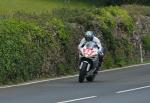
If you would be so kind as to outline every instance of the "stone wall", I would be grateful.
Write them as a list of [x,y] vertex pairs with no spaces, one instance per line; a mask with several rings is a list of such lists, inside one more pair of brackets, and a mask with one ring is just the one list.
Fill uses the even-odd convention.
[[[132,41],[134,45],[136,48],[136,53],[139,54],[140,54],[140,52],[139,47],[140,49],[139,45],[142,44],[141,41],[141,39],[143,36],[150,35],[150,16],[146,16],[138,15],[140,16],[135,15],[137,16],[133,16],[135,23],[135,29],[133,33],[133,36]],[[145,54],[145,50],[143,50],[144,58],[150,58],[150,52],[146,53]]]

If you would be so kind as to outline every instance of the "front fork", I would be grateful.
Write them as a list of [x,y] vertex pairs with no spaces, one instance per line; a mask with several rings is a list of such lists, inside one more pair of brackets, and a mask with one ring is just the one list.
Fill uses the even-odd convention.
[[84,62],[85,64],[86,62],[87,66],[86,71],[88,72],[90,69],[91,64],[86,61],[82,61],[80,64],[79,69],[81,70]]

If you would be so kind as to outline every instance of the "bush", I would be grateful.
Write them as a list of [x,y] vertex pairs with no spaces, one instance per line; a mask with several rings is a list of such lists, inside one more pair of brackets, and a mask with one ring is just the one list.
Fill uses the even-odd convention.
[[142,40],[143,46],[146,51],[150,51],[150,35],[148,35],[143,37],[142,36]]
[[135,4],[146,5],[150,5],[150,1],[148,0],[113,0],[108,2],[112,3],[110,4],[115,4],[119,5],[124,4]]
[[59,39],[63,41],[64,43],[67,39],[68,41],[69,35],[67,31],[67,29],[62,20],[57,18],[53,18],[51,19],[45,24],[51,26],[57,33]]
[[149,6],[139,5],[123,5],[123,9],[124,7],[129,13],[129,14],[133,16],[138,15],[150,16],[150,12],[148,11],[150,11],[150,7]]
[[99,21],[103,23],[101,23],[101,28],[113,30],[116,26],[122,26],[122,30],[127,32],[130,33],[133,31],[133,21],[131,17],[129,15],[127,11],[117,6],[109,6],[111,7],[107,7],[98,9],[94,12],[98,20],[101,20]]
[[[99,22],[99,26],[103,34],[104,41],[106,45],[108,50],[111,54],[112,56],[114,65],[118,66],[122,66],[126,64],[126,62],[125,58],[129,56],[128,55],[132,53],[131,51],[132,51],[132,48],[130,48],[128,49],[128,48],[130,44],[128,38],[130,35],[128,34],[132,34],[133,30],[133,21],[131,17],[129,15],[127,11],[117,6],[112,6],[108,7],[100,8],[93,12],[96,16]],[[124,33],[118,35],[121,35],[121,38],[115,36],[118,34],[115,34],[118,29],[119,27],[122,33],[123,31]],[[109,64],[110,66],[110,63],[106,63],[107,65]],[[107,56],[110,57],[112,57],[111,56]],[[107,62],[109,62],[108,60]],[[108,65],[107,67],[109,67]],[[129,35],[126,35],[127,34]]]
[[105,55],[104,59],[104,63],[102,64],[103,68],[108,69],[112,67],[113,67],[114,61],[112,57],[111,53],[107,52]]
[[[78,59],[77,46],[79,42],[80,37],[82,37],[84,31],[88,30],[92,30],[96,32],[97,36],[101,39],[103,45],[108,51],[105,56],[104,68],[108,68],[116,66],[122,66],[128,62],[127,58],[132,58],[132,45],[130,42],[129,37],[132,35],[126,35],[131,33],[133,29],[133,24],[132,19],[125,10],[121,8],[116,6],[115,7],[109,6],[111,7],[105,7],[103,8],[83,10],[79,9],[72,10],[70,9],[62,9],[57,11],[57,8],[53,13],[53,15],[47,13],[39,15],[19,13],[13,16],[14,19],[10,19],[0,20],[0,79],[1,85],[9,82],[24,81],[37,78],[44,77],[48,77],[62,75],[71,74],[77,70],[78,66]],[[120,37],[116,35],[117,28],[119,28],[122,33]]]
[[116,65],[121,67],[121,66],[125,65],[125,56],[124,49],[122,48],[116,48],[115,53],[115,63]]
[[0,81],[1,83],[5,83],[11,81],[13,81],[12,82],[16,80],[21,81],[32,79],[38,75],[39,75],[39,70],[37,69],[41,69],[42,61],[43,63],[41,53],[42,51],[40,46],[41,46],[40,42],[43,35],[41,29],[37,26],[33,24],[27,23],[12,19],[8,19],[10,20],[0,20],[0,62],[1,60],[0,67],[0,71],[1,69],[0,76]]

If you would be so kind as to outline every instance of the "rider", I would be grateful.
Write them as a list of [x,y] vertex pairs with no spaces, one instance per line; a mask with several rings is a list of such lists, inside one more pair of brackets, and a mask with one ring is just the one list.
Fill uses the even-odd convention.
[[[80,41],[79,47],[78,45],[78,49],[82,48],[86,43],[87,42],[92,41],[96,43],[98,47],[99,51],[99,67],[100,67],[102,63],[104,53],[103,55],[103,49],[100,41],[95,35],[93,31],[88,31],[84,34],[84,38]],[[96,71],[95,72],[96,74],[99,69],[98,67]]]

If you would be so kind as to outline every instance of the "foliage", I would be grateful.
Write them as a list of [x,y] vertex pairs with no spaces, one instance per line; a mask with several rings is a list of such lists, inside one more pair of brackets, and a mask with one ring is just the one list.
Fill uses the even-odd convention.
[[45,12],[51,12],[53,9],[58,8],[86,8],[100,7],[112,5],[116,5],[129,4],[139,4],[150,5],[150,1],[148,0],[24,0],[26,1],[18,0],[12,0],[14,1],[6,0],[0,0],[1,3],[0,8],[0,15],[13,15],[14,12],[19,11],[24,12],[22,11],[29,13],[34,13],[39,14]]
[[[116,66],[122,66],[129,63],[128,58],[132,58],[133,56],[132,52],[133,48],[130,42],[129,37],[132,35],[128,35],[133,31],[133,23],[132,19],[129,15],[126,10],[117,6],[112,6],[108,7],[101,8],[83,9],[55,9],[52,14],[50,12],[39,14],[20,12],[15,13],[13,16],[7,16],[0,20],[0,71],[1,69],[0,76],[0,81],[2,85],[9,82],[24,81],[34,79],[36,78],[47,77],[71,74],[78,70],[78,59],[77,46],[81,37],[86,30],[92,30],[96,32],[96,36],[100,38],[103,45],[107,51],[105,55],[105,60],[103,66],[105,68],[110,68]],[[115,32],[119,28],[122,33],[119,37]]]
[[52,26],[55,31],[57,31],[58,37],[59,39],[65,42],[67,39],[68,41],[69,35],[67,32],[67,29],[62,21],[63,20],[61,20],[57,18],[53,18],[49,20],[46,24],[47,25]]
[[127,11],[117,6],[109,6],[111,7],[106,7],[101,9],[101,8],[96,10],[95,13],[97,17],[97,19],[99,19],[102,23],[101,22],[101,27],[105,29],[111,29],[109,28],[114,29],[116,26],[121,25],[122,27],[122,29],[130,33],[131,32],[133,31],[133,21],[131,17],[129,15]]
[[37,70],[41,68],[42,60],[41,53],[42,51],[40,47],[41,46],[40,41],[41,38],[43,37],[42,32],[38,27],[32,24],[27,23],[16,20],[11,19],[9,20],[0,20],[0,62],[1,60],[0,66],[1,70],[0,75],[0,82],[5,83],[9,81],[13,81],[17,80],[21,81],[24,80],[33,79],[35,75],[38,75],[39,71],[40,70]]
[[[13,15],[13,13],[17,11],[29,13],[40,14],[46,12],[44,13],[49,12],[51,12],[53,9],[58,8],[87,8],[91,7],[91,4],[95,5],[94,4],[94,3],[90,1],[88,2],[83,2],[79,0],[24,0],[26,1],[18,0],[14,0],[12,1],[8,0],[2,1],[4,0],[0,0],[1,3],[0,8],[0,16],[1,14],[4,15]],[[66,1],[72,1],[70,2],[64,2]]]
[[145,35],[147,36],[142,37],[143,46],[145,50],[150,51],[150,35]]
[[135,4],[146,5],[150,5],[150,1],[148,0],[110,0],[112,1],[108,1],[112,4],[116,4],[114,5],[118,4],[116,5],[127,4]]
[[113,66],[114,61],[111,54],[108,52],[106,52],[104,59],[104,61],[102,62],[104,62],[102,66],[104,67],[102,68],[108,69],[114,66],[114,64]]
[[125,61],[124,48],[116,48],[115,53],[115,63],[117,66],[121,66],[125,65]]
[[[130,42],[128,39],[129,33],[130,35],[133,31],[133,21],[131,17],[129,15],[127,11],[117,6],[109,6],[111,7],[106,7],[97,9],[94,13],[95,14],[97,19],[98,19],[100,25],[99,25],[102,32],[103,33],[104,41],[106,45],[108,50],[112,56],[107,56],[109,57],[107,58],[111,59],[110,57],[114,58],[113,59],[111,62],[116,65],[118,66],[122,66],[126,64],[126,62],[127,62],[125,58],[128,57],[128,58],[130,57],[129,54],[132,54],[132,49],[134,48],[129,48]],[[114,30],[117,30],[119,27],[121,31],[125,33],[121,34],[118,35],[122,35],[122,37],[120,38],[116,37],[115,34]],[[110,65],[112,64],[108,61],[107,60],[108,64]],[[127,36],[125,35],[128,34]],[[107,67],[109,67],[108,65]]]
[[133,16],[134,15],[139,15],[150,16],[150,12],[148,11],[150,11],[150,7],[148,6],[141,5],[143,6],[139,5],[123,5],[122,7],[126,9],[129,13],[129,14]]

